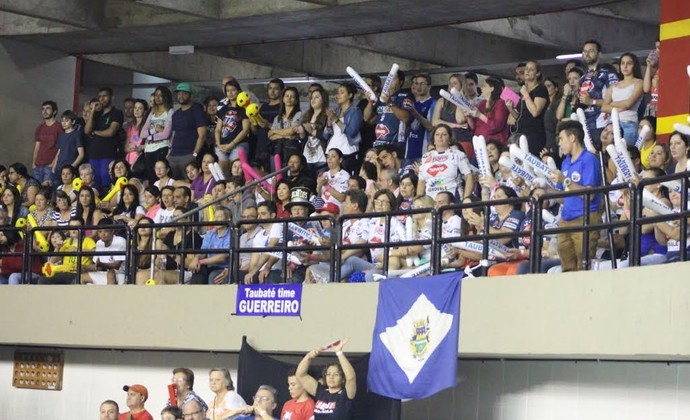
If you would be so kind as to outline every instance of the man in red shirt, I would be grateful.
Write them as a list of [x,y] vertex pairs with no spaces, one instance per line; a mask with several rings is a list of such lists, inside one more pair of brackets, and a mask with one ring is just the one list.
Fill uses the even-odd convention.
[[124,385],[123,390],[127,392],[127,398],[126,403],[130,411],[120,414],[118,420],[153,420],[152,415],[144,408],[144,404],[148,397],[148,389],[144,386],[139,384],[129,385]]
[[58,110],[57,104],[53,101],[45,101],[42,105],[41,114],[42,112],[43,123],[38,126],[35,131],[35,147],[33,153],[33,176],[44,186],[52,186],[55,181],[51,167],[57,155],[57,140],[58,136],[62,130],[61,125],[55,118]]

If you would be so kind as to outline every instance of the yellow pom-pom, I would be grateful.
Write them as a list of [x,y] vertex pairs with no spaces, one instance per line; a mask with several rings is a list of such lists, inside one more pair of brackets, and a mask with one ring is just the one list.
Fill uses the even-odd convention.
[[157,284],[155,280],[153,279],[148,279],[145,283],[146,286],[155,286]]
[[250,95],[246,92],[242,91],[237,95],[236,99],[237,105],[241,107],[245,107],[249,105],[251,101]]
[[258,116],[259,112],[259,108],[257,104],[249,104],[246,109],[246,113],[249,118],[252,118]]

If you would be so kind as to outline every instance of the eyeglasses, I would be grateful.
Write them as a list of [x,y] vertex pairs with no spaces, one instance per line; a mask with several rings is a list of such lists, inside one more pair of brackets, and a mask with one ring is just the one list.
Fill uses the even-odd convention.
[[170,380],[174,383],[179,383],[186,382],[186,379],[184,378],[174,378],[174,377]]
[[263,402],[272,401],[272,398],[267,396],[254,396],[253,399],[254,401]]

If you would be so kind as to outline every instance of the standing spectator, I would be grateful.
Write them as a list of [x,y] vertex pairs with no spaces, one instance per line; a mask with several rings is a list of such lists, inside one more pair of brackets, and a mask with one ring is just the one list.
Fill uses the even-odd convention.
[[219,99],[214,96],[209,96],[204,99],[203,104],[207,121],[207,133],[205,143],[200,154],[215,150],[215,131],[218,121],[217,115],[219,107]]
[[646,59],[646,66],[643,81],[643,88],[644,92],[649,94],[650,98],[645,110],[645,115],[656,117],[657,108],[659,99],[659,64],[660,42],[658,39],[655,44],[655,49],[651,51]]
[[173,101],[172,94],[168,88],[164,86],[157,86],[154,92],[154,103],[144,125],[141,130],[141,136],[144,137],[144,150],[146,166],[146,174],[145,178],[151,183],[155,182],[156,178],[153,168],[156,162],[160,159],[166,158],[169,152],[170,143],[172,135],[172,129]]
[[[373,148],[373,146],[375,139],[375,131],[374,127],[376,123],[376,116],[375,114],[369,119],[363,119],[363,122],[361,126],[360,133],[362,140],[360,144],[360,151],[366,151]],[[370,87],[377,97],[379,97],[381,92],[381,78],[377,75],[363,75],[364,82]],[[366,93],[362,91],[360,98],[356,106],[361,110],[363,115],[366,108],[369,102]]]
[[[134,103],[132,119],[126,130],[126,141],[125,143],[126,161],[133,166],[140,154],[144,151],[145,147],[144,142],[146,135],[142,135],[142,129],[148,118],[149,108],[148,103],[142,99],[136,99]],[[144,174],[137,174],[137,176],[141,176]]]
[[62,131],[61,124],[57,122],[56,117],[58,111],[57,104],[53,101],[45,101],[42,105],[41,111],[43,123],[38,126],[35,131],[35,145],[33,153],[33,173],[35,177],[41,185],[49,187],[53,185],[54,181],[52,165],[54,164],[58,149],[57,146],[57,140],[59,135]]
[[357,165],[356,158],[361,140],[360,129],[363,117],[360,109],[352,104],[356,93],[356,89],[354,85],[350,83],[340,84],[337,90],[336,97],[336,101],[338,105],[338,110],[337,114],[330,108],[325,109],[328,117],[325,137],[329,138],[326,150],[327,154],[331,149],[338,149],[342,152],[343,156],[342,166],[348,174],[352,174]]
[[241,90],[240,84],[236,81],[228,81],[224,87],[228,103],[217,114],[218,119],[216,124],[214,136],[215,142],[215,154],[218,156],[221,169],[224,173],[228,173],[230,166],[230,161],[238,158],[240,149],[244,150],[245,154],[249,151],[248,137],[250,133],[250,122],[245,113],[245,109],[237,105],[236,99]]
[[[464,153],[456,149],[452,149],[450,145],[452,132],[450,127],[444,124],[440,124],[434,130],[432,135],[434,142],[435,149],[425,154],[422,159],[422,164],[419,171],[420,175],[417,188],[417,195],[427,195],[434,199],[439,191],[448,191],[458,198],[461,193],[463,198],[471,195],[474,187],[474,176],[471,171],[468,160]],[[464,180],[464,185],[457,180]]]
[[602,112],[611,113],[614,108],[618,109],[620,123],[626,143],[631,146],[635,145],[637,139],[638,129],[638,112],[643,94],[643,84],[641,68],[638,57],[634,54],[628,52],[621,55],[619,60],[620,70],[623,79],[607,90],[605,97],[601,106]]
[[79,130],[75,129],[74,124],[77,116],[70,110],[63,112],[61,119],[61,125],[63,130],[58,134],[57,141],[57,153],[52,165],[51,169],[54,174],[54,179],[59,180],[61,173],[56,172],[66,165],[70,165],[75,168],[83,161],[84,155],[84,149],[82,141],[82,137],[83,133]]
[[280,420],[309,420],[313,419],[314,411],[314,401],[308,394],[298,379],[297,380],[295,369],[291,369],[288,373],[288,390],[292,398],[283,405],[281,413]]
[[[279,112],[273,121],[272,126],[268,133],[268,138],[270,142],[268,147],[272,156],[278,155],[283,163],[287,161],[288,157],[294,153],[301,153],[303,152],[298,130],[300,126],[302,114],[300,110],[299,93],[295,87],[287,87],[283,92]],[[271,158],[271,169],[276,170],[281,168],[274,168]]]
[[106,187],[109,177],[109,163],[120,156],[121,139],[120,132],[124,121],[123,113],[112,105],[113,93],[112,89],[108,87],[101,87],[98,92],[98,99],[101,109],[97,110],[96,105],[92,103],[88,119],[85,126],[85,134],[90,136],[89,161],[94,170],[94,186],[99,190]]
[[427,73],[422,73],[414,76],[412,80],[412,86],[411,90],[415,100],[414,105],[408,109],[413,119],[411,122],[404,155],[405,163],[411,163],[419,160],[426,151],[430,140],[430,133],[433,128],[432,119],[436,100],[429,94],[431,86],[431,77]]
[[567,82],[563,87],[563,92],[560,98],[556,114],[558,121],[565,119],[570,119],[571,115],[575,110],[578,104],[579,98],[578,94],[579,86],[579,80],[583,75],[583,71],[578,67],[572,67],[568,72],[566,76]]
[[478,136],[483,135],[487,140],[491,139],[495,139],[505,144],[509,136],[508,123],[507,125],[508,111],[505,102],[500,96],[504,86],[503,82],[499,79],[495,77],[489,77],[484,80],[482,87],[481,100],[474,115],[474,134]]
[[478,91],[478,87],[479,83],[477,74],[473,72],[467,72],[464,76],[465,81],[464,86],[463,92],[467,99],[476,107],[482,100],[480,96]]
[[546,143],[546,134],[544,124],[544,114],[549,102],[548,91],[541,82],[542,76],[540,64],[536,60],[531,60],[526,63],[524,73],[524,84],[520,89],[521,100],[518,104],[514,104],[509,100],[505,103],[511,114],[515,119],[515,129],[517,133],[525,135],[528,141],[530,153],[538,156]]
[[[193,401],[197,403],[200,409],[205,413],[208,409],[207,403],[193,391],[194,381],[194,374],[192,370],[188,368],[181,367],[173,369],[172,383],[176,386],[177,406],[184,410],[186,405]],[[168,399],[167,406],[172,405]],[[199,418],[203,419],[204,415]]]
[[207,132],[207,121],[204,112],[203,107],[199,104],[192,101],[192,89],[189,83],[184,82],[178,84],[175,91],[180,108],[172,115],[172,125],[173,135],[168,158],[172,172],[172,177],[176,179],[183,179],[185,167],[188,162],[196,158],[204,144]]
[[556,143],[556,129],[558,121],[557,114],[557,110],[560,103],[560,97],[562,93],[560,89],[560,83],[553,77],[549,77],[544,80],[544,85],[548,93],[549,104],[546,109],[544,115],[544,124],[546,136],[546,142],[545,147],[554,150]]
[[617,73],[613,67],[607,64],[600,64],[601,55],[603,53],[601,45],[597,40],[589,40],[584,43],[583,50],[583,61],[586,66],[586,71],[580,80],[579,87],[579,102],[584,108],[586,119],[587,128],[592,139],[599,139],[601,132],[606,125],[607,115],[602,112],[601,105],[608,89],[617,83],[619,79]]
[[327,119],[326,110],[328,109],[329,99],[327,92],[322,89],[318,89],[310,94],[310,107],[303,115],[300,135],[305,141],[305,145],[303,155],[305,157],[310,177],[314,179],[326,168],[326,158],[325,153],[328,142],[324,135],[324,130],[326,127]]
[[152,415],[145,409],[144,405],[148,398],[148,391],[145,386],[138,384],[128,385],[123,386],[123,390],[127,393],[127,405],[130,411],[119,414],[119,420],[153,420]]
[[410,118],[410,113],[406,110],[414,106],[414,101],[412,96],[408,93],[400,91],[404,84],[405,78],[403,71],[398,70],[387,92],[382,92],[379,100],[375,103],[369,103],[364,111],[364,119],[368,121],[373,118],[377,118],[377,123],[375,127],[375,136],[374,147],[378,147],[386,145],[393,145],[399,148],[406,141],[407,124]]
[[[129,127],[134,121],[134,112],[133,112],[135,105],[135,99],[131,97],[126,97],[123,102],[123,116],[124,120],[123,127],[126,132]],[[146,103],[147,108],[149,103]]]
[[[559,129],[559,145],[565,156],[561,170],[553,170],[552,180],[562,186],[566,191],[573,190],[580,190],[600,186],[602,182],[599,162],[596,156],[584,148],[584,134],[582,126],[578,122],[572,121],[561,122]],[[585,202],[583,196],[574,196],[563,198],[560,227],[591,225],[597,224],[600,216],[599,210],[602,194],[598,193],[591,198],[589,220],[583,224]],[[557,238],[559,255],[562,261],[562,271],[576,271],[583,268],[583,232],[578,232],[558,234]],[[590,231],[589,238],[589,256],[593,258],[599,236],[599,231]]]
[[[439,98],[434,109],[432,121],[434,128],[440,124],[445,124],[452,128],[452,136],[462,149],[465,154],[472,159],[474,155],[474,150],[471,142],[472,138],[472,128],[469,123],[474,122],[468,119],[460,108],[443,98]],[[462,88],[462,76],[459,74],[453,74],[449,77],[448,86],[448,91],[455,89],[461,92]],[[433,143],[433,136],[431,140]]]
[[272,172],[281,168],[273,168],[274,164],[270,158],[270,150],[268,132],[272,128],[273,122],[280,112],[281,102],[281,95],[284,88],[284,82],[280,79],[272,79],[267,86],[267,92],[268,102],[260,105],[259,113],[262,118],[258,119],[258,125],[252,125],[252,130],[256,137],[255,149],[253,155],[255,160],[259,161],[265,167],[270,167]]
[[339,362],[330,364],[324,371],[323,377],[318,381],[307,373],[312,360],[320,354],[320,350],[313,350],[306,355],[299,364],[296,370],[297,378],[306,391],[315,397],[314,420],[335,419],[349,419],[352,415],[352,400],[356,397],[357,388],[355,371],[342,350],[343,346],[347,343],[348,339],[342,339],[333,349]]

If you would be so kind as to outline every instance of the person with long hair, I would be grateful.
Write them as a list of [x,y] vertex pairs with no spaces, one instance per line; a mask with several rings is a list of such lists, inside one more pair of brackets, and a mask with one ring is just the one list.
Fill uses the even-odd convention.
[[336,95],[336,100],[338,107],[337,112],[330,108],[326,108],[327,122],[325,137],[328,138],[327,152],[333,149],[339,149],[343,155],[342,167],[348,174],[352,174],[357,164],[356,158],[361,140],[360,130],[362,125],[363,117],[363,113],[361,109],[353,104],[357,91],[355,86],[350,83],[344,83],[338,87]]
[[[432,123],[434,127],[444,123],[452,129],[452,137],[459,143],[459,147],[463,148],[463,152],[471,159],[474,155],[474,150],[471,142],[472,138],[473,128],[474,121],[467,118],[461,109],[449,101],[443,98],[439,98],[434,109]],[[455,89],[461,92],[463,87],[462,84],[463,76],[457,73],[450,76],[448,82],[448,92]]]
[[310,172],[306,158],[303,154],[293,153],[288,159],[287,164],[288,170],[285,177],[291,189],[295,187],[303,187],[308,188],[313,195],[316,194],[316,182],[317,176],[323,174],[323,170],[319,171],[317,175],[313,175]]
[[28,171],[25,165],[19,162],[15,162],[9,166],[8,175],[8,180],[14,185],[20,193],[20,203],[27,208],[34,204],[35,194],[38,192],[40,185],[38,181],[29,175]]
[[345,197],[343,193],[347,190],[348,180],[350,176],[342,167],[343,154],[339,149],[335,148],[327,151],[327,164],[329,169],[317,178],[317,191],[325,202],[331,202],[337,205],[342,209],[343,202]]
[[151,184],[157,180],[154,171],[154,165],[158,160],[167,156],[169,151],[172,134],[173,97],[171,92],[166,86],[158,86],[154,91],[154,103],[144,125],[141,130],[141,136],[145,138],[144,141],[145,145],[144,149],[147,172],[146,173],[146,178]]
[[504,86],[503,82],[499,79],[495,77],[488,77],[484,81],[481,87],[481,96],[482,100],[479,104],[476,110],[472,115],[474,119],[474,134],[478,136],[482,135],[487,139],[496,139],[505,144],[509,136],[509,131],[507,122],[508,116],[508,110],[503,99],[500,96]]
[[114,220],[123,222],[127,224],[131,227],[137,224],[137,223],[145,214],[145,210],[140,204],[138,190],[132,185],[129,184],[124,186],[121,192],[121,196],[118,204],[113,211],[113,218]]
[[156,214],[153,219],[156,224],[164,223],[168,223],[172,219],[173,215],[174,207],[174,187],[170,186],[164,186],[160,191],[161,202],[160,209]]
[[125,149],[126,155],[126,161],[133,166],[139,156],[145,150],[144,141],[141,135],[142,128],[147,120],[149,111],[148,103],[142,99],[135,99],[134,102],[133,115],[133,119],[132,123],[128,125],[126,133]]
[[556,116],[559,121],[566,119],[570,119],[571,115],[575,110],[578,104],[579,99],[578,95],[579,87],[579,80],[584,74],[581,68],[577,67],[572,67],[567,74],[567,81],[563,86],[562,92],[556,112]]
[[170,164],[166,158],[160,158],[155,161],[154,169],[155,177],[158,179],[152,184],[161,189],[166,186],[174,186],[175,180],[171,176],[171,169]]
[[652,152],[649,156],[649,168],[659,168],[666,171],[671,162],[671,152],[669,146],[666,144],[658,143],[652,148]]
[[[136,178],[132,172],[130,164],[126,159],[115,159],[112,163],[110,170],[111,188],[115,187],[118,179],[123,178],[127,178],[127,184],[136,188],[140,203],[142,201],[144,188],[140,180]],[[99,208],[106,208],[111,209],[116,207],[121,200],[122,190],[119,190],[108,203],[101,201],[98,205]]]
[[216,96],[209,96],[204,99],[203,104],[208,128],[205,143],[200,154],[215,150],[215,132],[219,119],[217,115],[220,101]]
[[544,114],[549,104],[549,97],[548,92],[542,81],[541,65],[535,60],[528,60],[525,65],[524,84],[520,89],[520,93],[522,100],[518,104],[514,104],[510,101],[505,102],[509,111],[516,120],[515,127],[515,131],[520,134],[525,135],[528,141],[530,153],[537,157],[546,144],[546,134],[544,124]]
[[311,350],[299,364],[296,370],[296,377],[307,392],[315,398],[314,420],[339,419],[351,419],[353,412],[352,402],[357,394],[356,374],[354,369],[342,350],[348,339],[341,339],[331,349],[337,356],[339,362],[330,364],[322,371],[322,377],[318,381],[308,373],[310,363],[323,352],[319,349]]
[[224,87],[227,100],[227,105],[222,108],[218,113],[218,120],[215,129],[215,153],[219,159],[219,163],[223,173],[229,172],[230,161],[238,158],[241,149],[248,154],[249,148],[247,140],[250,133],[251,124],[245,113],[245,109],[237,105],[236,99],[241,90],[239,83],[235,80],[231,80],[226,83]]
[[276,192],[274,202],[276,206],[276,217],[281,218],[290,218],[291,216],[290,212],[285,206],[290,202],[291,198],[291,191],[290,184],[286,180],[282,180],[277,183],[276,188]]
[[2,202],[2,207],[7,213],[9,225],[14,226],[19,218],[26,218],[29,212],[27,208],[21,204],[21,196],[17,188],[9,184],[2,192],[1,200]]
[[562,94],[559,81],[553,77],[547,77],[544,81],[544,86],[548,92],[549,103],[544,114],[544,123],[546,135],[546,147],[553,149],[557,147],[556,127],[558,122],[557,112],[560,102],[560,97]]
[[329,100],[327,92],[322,88],[318,88],[310,94],[310,108],[302,115],[302,123],[299,129],[299,133],[304,142],[304,149],[303,156],[305,157],[310,176],[315,179],[320,172],[326,167],[326,158],[325,154],[328,141],[324,135],[324,130],[328,119],[326,109],[328,109]]
[[[271,155],[279,155],[282,161],[286,162],[288,157],[295,152],[302,153],[302,146],[299,136],[299,128],[302,118],[302,111],[300,111],[299,98],[299,93],[296,88],[290,86],[285,88],[280,105],[280,109],[277,115],[273,121],[273,124],[268,132],[268,138],[269,142],[268,146]],[[273,168],[273,162],[271,159],[271,170],[276,170],[281,168]]]
[[[180,277],[180,270],[183,257],[185,270],[183,274],[183,279],[185,282],[192,278],[192,272],[188,270],[196,254],[177,254],[160,255],[156,256],[157,265],[158,269],[155,271],[154,280],[157,284],[178,284]],[[183,229],[182,223],[190,221],[187,219],[178,220],[179,226],[173,228],[164,234],[161,230],[160,239],[157,240],[156,247],[157,250],[176,250],[174,251],[200,249],[202,243],[202,239],[198,233],[192,229]],[[183,207],[176,207],[173,213],[173,217],[178,217],[187,212],[187,209]]]
[[198,202],[211,194],[216,182],[209,167],[218,161],[218,157],[212,152],[208,152],[203,155],[201,162],[201,171],[195,179],[191,182],[190,187],[192,194],[192,200]]
[[76,168],[70,165],[65,165],[60,168],[60,177],[61,183],[57,186],[56,190],[65,192],[69,197],[71,202],[75,202],[77,197],[77,192],[72,185],[73,181],[77,176],[78,172]]
[[[75,217],[79,218],[84,226],[95,226],[104,215],[96,206],[95,194],[92,188],[86,187],[82,187],[79,191],[77,203],[73,213],[73,218]],[[87,236],[92,237],[96,236],[96,230],[86,230],[84,234]]]
[[681,133],[675,130],[671,135],[669,140],[669,144],[672,158],[675,163],[667,169],[667,173],[678,173],[687,171],[688,159],[690,156],[690,136]]
[[136,242],[135,242],[137,249],[141,253],[136,260],[135,265],[136,269],[135,282],[138,285],[144,285],[151,277],[151,261],[153,257],[152,254],[146,254],[151,251],[154,239],[153,236],[153,230],[151,226],[154,222],[151,218],[144,216],[138,221],[136,229]]
[[602,112],[611,113],[614,108],[618,109],[620,123],[626,143],[634,146],[637,139],[638,131],[638,110],[644,93],[643,88],[642,72],[638,57],[634,53],[627,52],[622,54],[619,60],[620,72],[624,78],[607,90],[606,95],[603,100],[601,107]]
[[[419,170],[419,178],[417,190],[417,195],[428,195],[433,199],[439,191],[448,191],[457,196],[465,197],[471,195],[474,188],[474,176],[471,171],[468,160],[464,153],[451,147],[452,131],[451,127],[445,124],[439,124],[432,132],[431,138],[433,139],[434,149],[423,156],[421,166]],[[462,175],[463,185],[458,184],[459,175]]]

